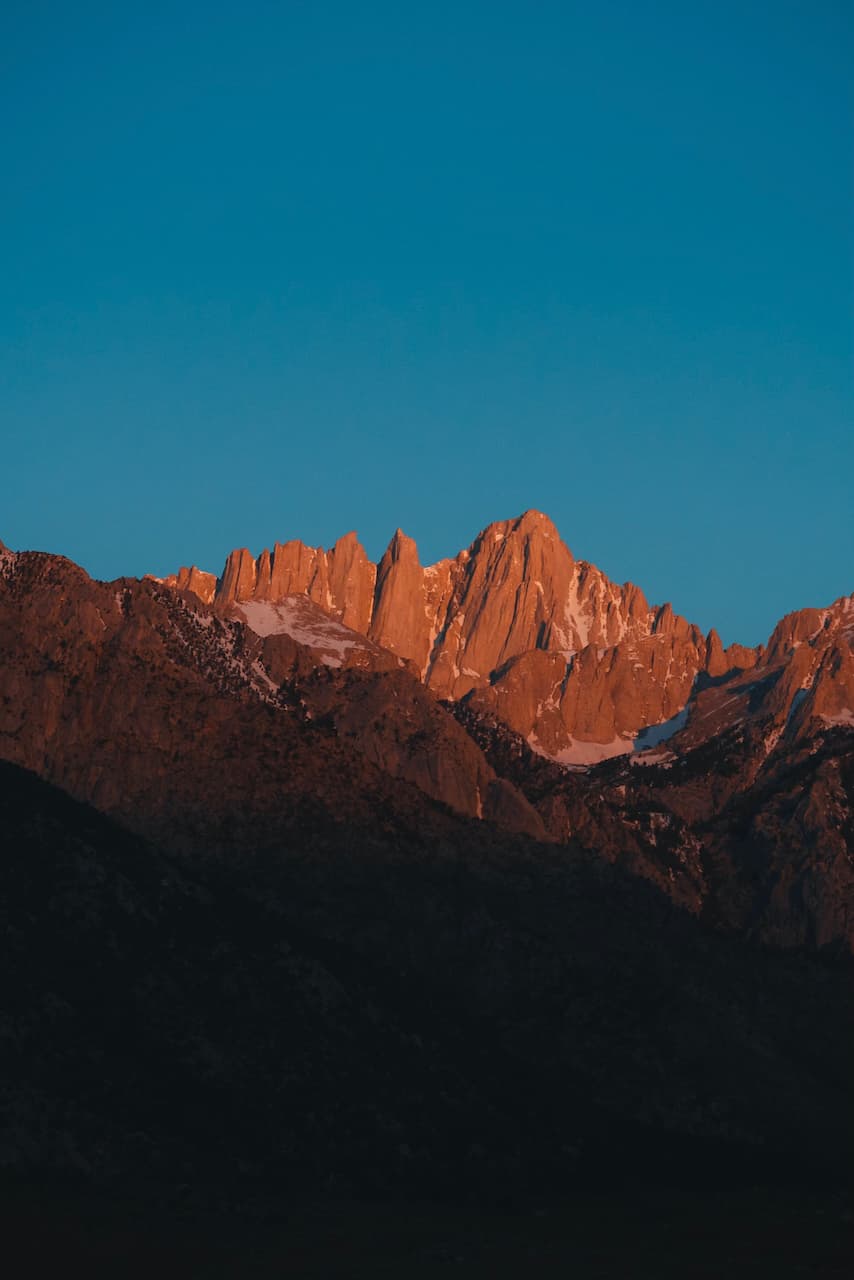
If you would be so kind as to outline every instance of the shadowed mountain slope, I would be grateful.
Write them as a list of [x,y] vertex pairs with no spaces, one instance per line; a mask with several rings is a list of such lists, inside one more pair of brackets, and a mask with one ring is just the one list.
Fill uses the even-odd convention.
[[485,826],[465,824],[438,844],[390,833],[368,839],[324,820],[307,845],[292,840],[237,858],[178,862],[24,771],[0,764],[2,1027],[3,1166],[8,1169],[178,1180],[271,1177],[312,1185],[460,1190],[469,1179],[496,1190],[548,1182],[670,1176],[674,1161],[692,1178],[765,1174],[780,1161],[797,1178],[835,1169],[853,1137],[847,1097],[852,1049],[848,970],[803,956],[771,955],[705,932],[650,887],[594,859],[540,845],[469,839]]
[[[491,683],[443,705],[421,681],[413,664],[343,623],[304,594],[206,605],[195,594],[149,580],[99,584],[61,557],[4,552],[0,572],[0,753],[176,850],[249,851],[296,831],[304,841],[325,817],[361,832],[397,829],[440,841],[460,815],[543,840],[574,841],[652,881],[676,903],[711,922],[778,945],[850,949],[854,943],[854,839],[851,726],[847,723],[854,614],[848,598],[823,611],[806,610],[783,621],[751,667],[696,674],[685,706],[665,729],[641,731],[633,752],[591,768],[563,768],[512,727],[514,715],[502,715],[501,687],[516,681],[520,706],[536,694],[535,664],[556,662],[558,655],[535,649]],[[587,647],[568,669],[566,688],[589,667],[589,688],[595,691],[610,652]]]

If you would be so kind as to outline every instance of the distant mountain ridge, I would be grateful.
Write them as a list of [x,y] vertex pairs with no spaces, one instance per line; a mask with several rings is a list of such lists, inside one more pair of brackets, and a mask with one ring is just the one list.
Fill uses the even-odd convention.
[[[819,611],[807,608],[778,624],[767,647],[723,646],[716,630],[705,634],[666,605],[650,607],[640,587],[615,584],[593,565],[575,559],[548,516],[532,510],[517,518],[491,524],[458,556],[422,567],[415,542],[398,529],[378,565],[373,565],[353,532],[340,539],[329,552],[292,540],[254,558],[246,548],[231,552],[220,576],[185,567],[165,583],[193,593],[220,613],[252,620],[244,606],[304,596],[352,630],[412,664],[420,679],[437,697],[457,701],[467,698],[484,713],[494,713],[537,752],[563,763],[586,765],[661,741],[686,726],[699,679],[716,680],[757,669],[776,670],[785,659],[786,636],[817,636]],[[821,679],[826,714],[845,716],[854,705],[850,648],[843,646]],[[822,613],[824,631],[819,648],[836,634],[834,619],[851,605],[843,600]],[[804,656],[793,664],[799,689],[805,688]]]
[[[490,528],[456,559],[422,571],[412,544],[398,534],[379,566],[370,599],[361,591],[371,569],[353,536],[328,554],[293,544],[257,562],[238,552],[202,599],[188,570],[172,581],[126,579],[99,584],[62,556],[0,552],[0,757],[23,766],[151,838],[176,849],[241,850],[305,839],[319,815],[363,833],[403,825],[439,847],[459,820],[559,847],[576,844],[651,881],[679,906],[722,927],[785,946],[854,949],[854,599],[783,618],[764,648],[728,651],[665,607],[651,610],[636,587],[614,588],[598,572],[574,561],[544,517],[532,514]],[[588,583],[587,610],[567,609],[566,591],[577,603],[580,583]],[[271,597],[274,574],[279,585],[306,588]],[[581,650],[564,647],[571,625]]]
[[[234,575],[205,601],[188,585],[127,578],[104,584],[61,556],[0,550],[0,944],[6,981],[0,1007],[0,1170],[58,1170],[185,1182],[249,1169],[302,1186],[447,1188],[588,1178],[695,1172],[849,1166],[854,928],[854,735],[851,723],[852,601],[787,617],[748,668],[664,610],[649,611],[638,592],[601,593],[579,651],[537,647],[507,658],[512,647],[568,639],[565,612],[550,631],[540,602],[596,575],[571,563],[538,521],[508,522],[431,576],[398,537],[375,580],[382,609],[346,588],[369,577],[352,541],[329,571],[341,609],[297,593],[239,596]],[[542,753],[550,718],[560,719],[580,742],[588,707],[622,715],[630,730],[681,705],[667,724],[622,740],[633,751],[571,768]],[[435,671],[482,665],[476,683],[435,686],[409,641],[427,625],[428,585],[443,580],[449,631],[433,641]]]

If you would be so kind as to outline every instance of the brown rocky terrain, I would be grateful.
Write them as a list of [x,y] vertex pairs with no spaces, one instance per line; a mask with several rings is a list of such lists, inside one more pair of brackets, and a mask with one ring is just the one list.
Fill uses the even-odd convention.
[[[61,558],[5,553],[0,581],[0,753],[152,836],[246,846],[304,826],[319,809],[366,828],[400,814],[436,834],[443,828],[440,808],[415,818],[424,796],[459,815],[553,842],[573,841],[651,881],[678,904],[710,922],[777,944],[851,948],[854,943],[851,729],[854,605],[851,598],[786,617],[757,651],[723,646],[665,608],[650,610],[636,587],[616,588],[597,571],[575,563],[544,517],[532,513],[488,530],[454,561],[422,571],[414,544],[398,531],[374,578],[354,537],[343,538],[328,555],[290,543],[256,560],[235,552],[218,582],[183,570],[179,582],[96,583]],[[465,650],[490,674],[449,686],[435,673],[458,665]],[[561,620],[548,623],[543,599]]]
[[[854,947],[854,737],[850,727],[852,600],[785,618],[761,651],[731,649],[574,562],[534,516],[498,527],[434,575],[420,571],[414,545],[399,534],[378,569],[374,591],[354,538],[312,556],[291,543],[271,597],[275,562],[232,556],[228,578],[97,582],[63,557],[0,550],[0,762],[3,966],[0,1167],[163,1179],[266,1176],[319,1186],[506,1187],[673,1172],[838,1168],[850,1146],[851,952]],[[597,606],[550,628],[540,608],[551,566],[564,566],[548,587],[550,607],[574,590]],[[625,733],[621,754],[565,764],[566,740]],[[460,669],[470,648],[486,674],[445,683],[434,671]],[[412,649],[428,605],[449,630]]]
[[650,881],[687,910],[712,924],[774,946],[819,948],[838,953],[854,949],[854,734],[830,725],[801,741],[781,745],[766,759],[765,739],[736,729],[683,751],[657,751],[606,761],[588,770],[567,770],[534,754],[526,743],[494,717],[482,716],[464,703],[454,708],[498,772],[518,786],[537,810],[548,833],[557,841],[574,840]]
[[[150,580],[97,583],[71,563],[55,556],[6,555],[0,586],[0,754],[149,834],[185,832],[187,841],[258,843],[275,831],[301,827],[317,809],[329,810],[337,821],[369,826],[379,812],[384,823],[417,810],[423,793],[465,816],[499,818],[510,827],[543,837],[542,822],[513,784],[497,779],[476,744],[396,658],[301,599],[265,613],[265,636]],[[440,827],[444,818],[438,809],[424,818]]]
[[476,690],[482,710],[492,710],[541,752],[565,762],[588,763],[630,750],[635,737],[643,728],[669,720],[684,707],[698,672],[717,677],[736,667],[747,669],[757,660],[758,652],[735,645],[725,652],[715,631],[706,636],[667,606],[650,607],[639,587],[615,584],[591,564],[575,560],[547,516],[532,510],[518,518],[489,525],[458,557],[423,567],[414,541],[398,530],[376,568],[352,533],[327,552],[295,542],[277,544],[254,560],[248,549],[232,552],[219,579],[192,567],[166,582],[190,591],[222,613],[245,603],[275,601],[301,594],[377,644],[412,663],[436,697],[458,700]]
[[[760,701],[771,717],[769,738],[785,727],[791,711],[796,726],[819,722],[854,723],[851,598],[824,610],[807,608],[780,622],[766,648],[724,647],[714,629],[706,635],[667,606],[650,607],[639,587],[612,583],[594,566],[575,560],[547,516],[531,510],[519,518],[490,525],[458,557],[422,568],[415,543],[398,530],[376,569],[352,533],[327,553],[292,541],[254,559],[247,550],[232,553],[220,578],[184,568],[170,583],[194,592],[221,613],[296,596],[305,597],[375,644],[407,661],[438,699],[467,700],[483,715],[495,714],[540,753],[562,763],[587,765],[632,751],[682,729],[686,746],[718,732],[742,713],[746,699],[753,715]],[[777,690],[767,703],[761,689]]]
[[697,676],[685,706],[668,727],[654,726],[636,738],[635,751],[576,774],[536,758],[525,742],[509,732],[497,700],[476,692],[455,710],[499,769],[526,792],[555,840],[575,839],[648,877],[694,912],[773,944],[845,948],[854,946],[854,739],[851,708],[854,703],[854,598],[844,597],[825,610],[806,609],[783,619],[749,668]]

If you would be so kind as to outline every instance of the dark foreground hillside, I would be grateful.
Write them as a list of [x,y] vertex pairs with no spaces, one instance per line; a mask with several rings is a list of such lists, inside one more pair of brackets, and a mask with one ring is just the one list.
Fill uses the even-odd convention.
[[278,1191],[202,1204],[187,1202],[158,1204],[139,1195],[86,1194],[68,1189],[17,1187],[0,1202],[5,1264],[15,1276],[52,1277],[74,1272],[98,1280],[121,1276],[130,1280],[227,1280],[244,1279],[354,1280],[360,1278],[431,1280],[435,1277],[462,1276],[476,1280],[514,1280],[525,1274],[546,1280],[685,1280],[796,1280],[847,1280],[851,1273],[854,1220],[849,1197],[838,1192],[737,1187],[718,1191],[645,1187],[594,1194],[579,1192],[517,1204],[452,1204],[445,1202],[290,1197]]
[[683,1177],[714,1185],[771,1176],[795,1183],[840,1174],[851,1146],[850,1068],[854,1060],[850,967],[811,956],[769,953],[704,931],[647,884],[565,849],[528,842],[486,844],[483,824],[461,824],[457,838],[437,845],[316,830],[310,857],[295,844],[208,866],[180,864],[24,771],[0,764],[2,922],[3,1166],[10,1171],[195,1184],[277,1179],[303,1190],[495,1196]]

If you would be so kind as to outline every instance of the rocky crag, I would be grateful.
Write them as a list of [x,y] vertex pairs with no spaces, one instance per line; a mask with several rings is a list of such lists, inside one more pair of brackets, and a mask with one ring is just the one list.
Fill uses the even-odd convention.
[[454,560],[422,570],[413,543],[398,533],[375,572],[352,534],[327,553],[291,542],[257,558],[234,552],[220,578],[185,569],[174,579],[98,583],[61,557],[3,552],[0,564],[0,753],[151,837],[187,846],[252,847],[307,828],[318,810],[367,829],[433,802],[420,821],[430,837],[441,832],[445,812],[559,845],[572,841],[649,879],[680,906],[716,924],[784,945],[850,949],[854,943],[854,849],[851,760],[854,695],[854,600],[784,618],[763,648],[727,650],[665,607],[651,609],[635,586],[616,587],[594,568],[575,562],[545,516],[530,514],[489,528]]
[[[854,720],[854,667],[851,650],[854,604],[845,598],[828,610],[806,609],[781,621],[765,647],[723,646],[716,630],[705,634],[666,605],[650,606],[638,586],[615,584],[593,565],[575,559],[546,515],[531,510],[519,518],[490,525],[457,557],[423,567],[415,543],[398,529],[378,566],[369,561],[355,534],[347,534],[328,552],[292,540],[256,557],[244,549],[231,553],[220,576],[184,568],[166,583],[190,592],[220,615],[238,617],[260,630],[288,630],[285,619],[278,629],[270,607],[303,598],[377,646],[405,660],[437,698],[468,702],[485,714],[493,713],[541,754],[562,763],[589,764],[661,742],[692,723],[687,742],[717,731],[723,713],[733,719],[745,697],[756,703],[756,689],[787,670],[772,700],[776,729],[793,708],[799,724],[817,718],[847,723]],[[698,696],[714,685],[718,696],[707,693],[696,715],[691,712]]]
[[786,617],[760,650],[731,649],[573,560],[542,516],[491,527],[454,561],[422,571],[412,544],[398,535],[375,573],[352,537],[327,554],[298,547],[257,560],[236,554],[219,580],[184,570],[177,580],[96,581],[63,557],[0,549],[0,762],[3,969],[0,1163],[8,1168],[153,1179],[262,1176],[343,1188],[504,1186],[668,1172],[840,1168],[850,1150],[851,968],[854,945],[854,761],[851,599]]

